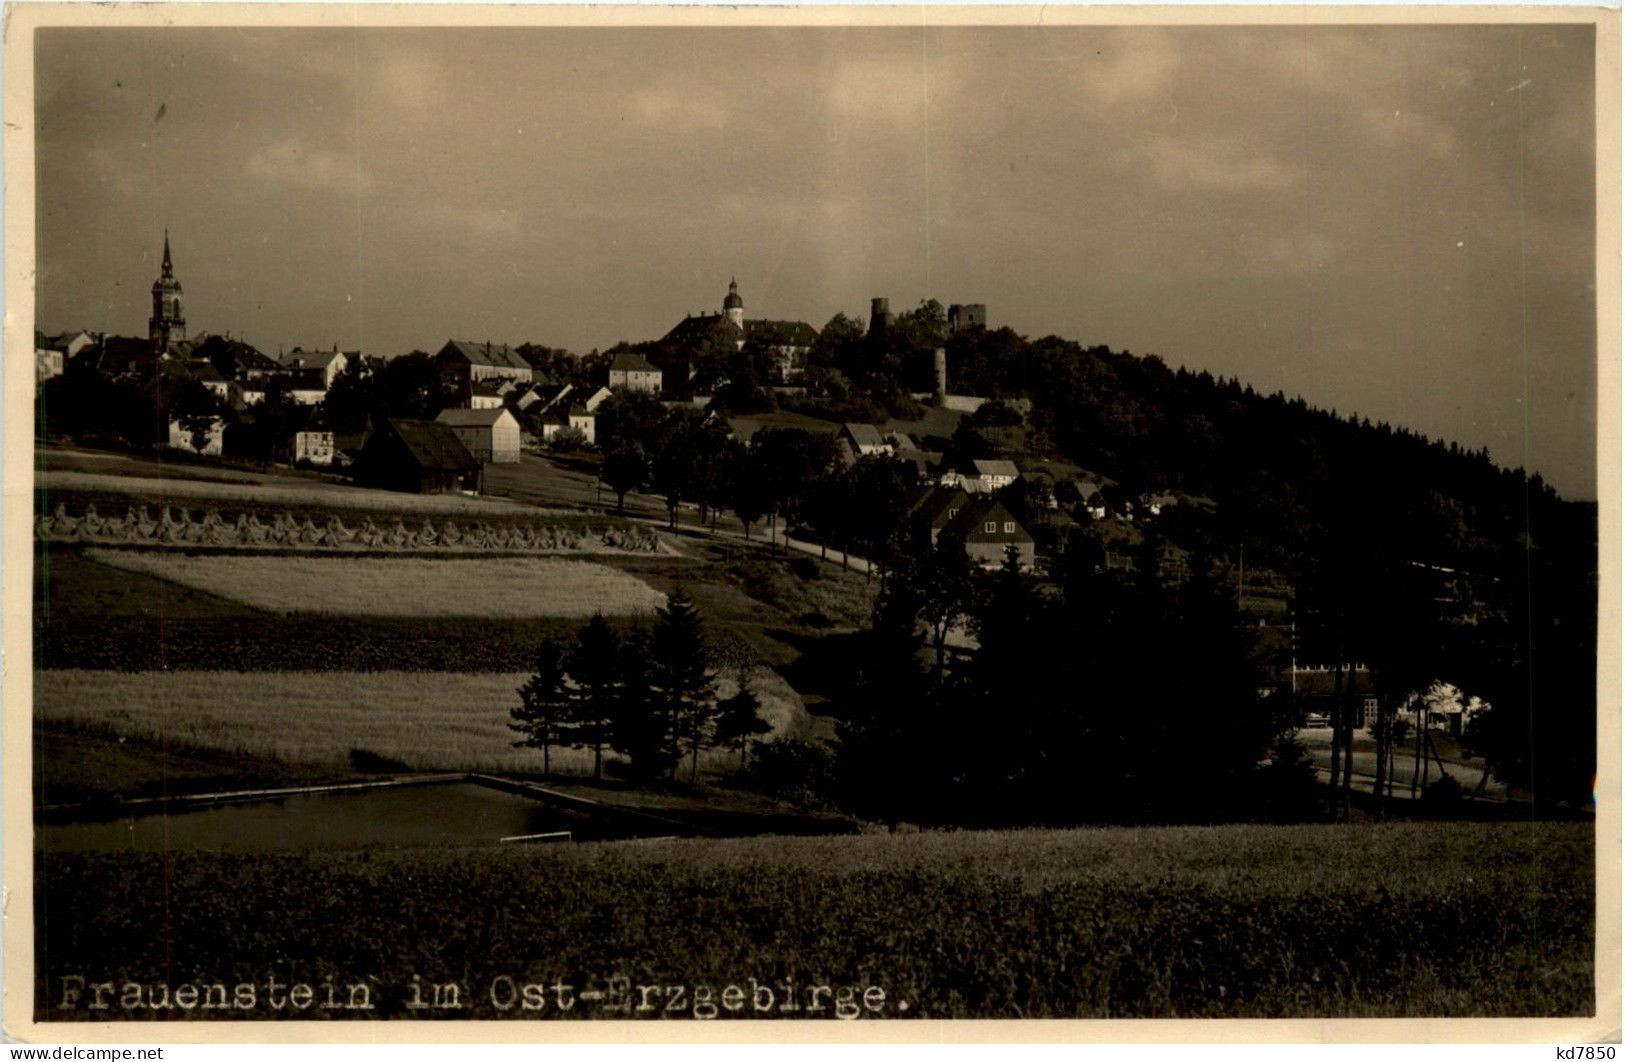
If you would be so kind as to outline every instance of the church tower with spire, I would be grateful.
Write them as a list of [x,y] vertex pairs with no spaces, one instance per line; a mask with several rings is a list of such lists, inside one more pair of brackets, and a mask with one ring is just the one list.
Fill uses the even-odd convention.
[[166,228],[161,276],[152,286],[153,311],[149,323],[149,337],[161,355],[168,353],[172,343],[186,338],[185,323],[182,307],[182,287],[173,272],[168,233]]
[[731,278],[727,296],[724,301],[723,306],[726,317],[734,325],[742,330],[744,326],[744,306],[742,298],[739,294],[736,278]]

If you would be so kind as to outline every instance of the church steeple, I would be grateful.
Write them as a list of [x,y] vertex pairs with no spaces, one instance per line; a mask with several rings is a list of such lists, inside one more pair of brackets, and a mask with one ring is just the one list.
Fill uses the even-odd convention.
[[735,278],[731,278],[728,292],[723,304],[725,314],[730,322],[739,327],[743,328],[743,301],[738,292],[738,286]]
[[167,354],[174,342],[185,339],[186,332],[182,306],[182,287],[174,277],[168,230],[165,234],[161,276],[152,286],[153,312],[149,322],[149,337],[160,354]]

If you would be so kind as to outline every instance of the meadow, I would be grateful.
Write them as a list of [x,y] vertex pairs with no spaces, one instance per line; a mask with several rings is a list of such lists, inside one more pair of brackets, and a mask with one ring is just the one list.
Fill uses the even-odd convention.
[[[187,748],[228,750],[251,757],[314,766],[343,767],[355,748],[419,771],[539,772],[542,762],[540,749],[515,748],[508,715],[529,672],[477,673],[405,671],[331,672],[144,671],[140,672],[56,670],[34,672],[34,718],[43,726],[77,729],[98,728],[117,737],[167,741]],[[763,701],[762,717],[780,734],[793,731],[806,721],[800,698],[778,674],[760,667],[752,672],[753,687]],[[553,770],[567,774],[591,774],[591,750],[554,750],[550,756]],[[735,754],[724,750],[703,754],[701,765],[732,766]],[[730,672],[718,682],[724,698],[738,688]]]
[[[147,1014],[58,1008],[63,975],[152,983],[292,980],[371,983],[376,1011],[318,1011],[302,1017],[538,1017],[492,1007],[490,987],[498,976],[585,988],[625,977],[635,983],[715,986],[785,981],[882,987],[889,1018],[1525,1016],[1593,1013],[1593,838],[1588,824],[1450,824],[1112,829],[604,843],[484,851],[423,849],[275,855],[37,855],[39,908],[36,1012],[42,1020],[189,1016],[177,1010]],[[413,978],[461,985],[463,1010],[406,1012],[404,988]],[[582,1006],[556,1017],[622,1016]],[[278,1017],[267,1009],[191,1017]],[[690,1017],[684,1009],[629,1017]]]
[[94,562],[154,577],[268,612],[398,617],[426,616],[487,618],[588,618],[594,614],[651,616],[666,597],[629,573],[589,561],[552,558],[430,558],[229,556],[94,548],[84,552]]

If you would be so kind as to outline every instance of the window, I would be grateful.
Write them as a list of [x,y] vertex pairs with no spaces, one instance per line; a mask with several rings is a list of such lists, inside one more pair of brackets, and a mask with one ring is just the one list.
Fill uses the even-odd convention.
[[1011,521],[1004,522],[1003,531],[1007,534],[1013,534],[1015,530],[1015,524]]
[[985,533],[993,534],[997,532],[997,523],[993,521],[989,521],[985,523],[984,528]]
[[950,508],[948,511],[948,518],[951,519],[956,518],[960,509],[954,508]]

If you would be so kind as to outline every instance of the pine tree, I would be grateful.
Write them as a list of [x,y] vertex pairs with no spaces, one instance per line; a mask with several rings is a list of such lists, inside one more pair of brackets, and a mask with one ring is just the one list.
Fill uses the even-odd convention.
[[610,721],[608,740],[613,748],[627,758],[631,774],[647,780],[667,770],[663,717],[657,712],[650,684],[650,640],[647,632],[640,629],[629,633],[621,641],[620,666],[621,685]]
[[543,776],[550,774],[550,748],[560,740],[560,730],[567,710],[562,648],[555,642],[547,639],[537,647],[537,672],[517,691],[521,699],[520,705],[512,709],[509,728],[525,736],[513,743],[517,747],[540,747],[543,751]]
[[720,746],[736,746],[739,752],[741,769],[745,766],[748,746],[751,738],[770,732],[772,727],[759,716],[761,701],[750,685],[748,669],[740,668],[738,674],[738,692],[719,703],[715,726],[715,741]]
[[710,657],[703,630],[703,623],[692,598],[680,587],[671,592],[666,607],[658,610],[652,637],[651,685],[655,703],[664,716],[666,741],[672,776],[685,752],[690,756],[690,784],[697,778],[697,751],[708,742],[715,713],[715,673],[710,670]]
[[566,702],[565,727],[573,747],[590,747],[594,754],[594,779],[601,778],[602,752],[607,742],[610,721],[617,711],[621,684],[621,649],[619,636],[599,612],[579,631],[577,643],[569,657],[569,672],[572,682]]

